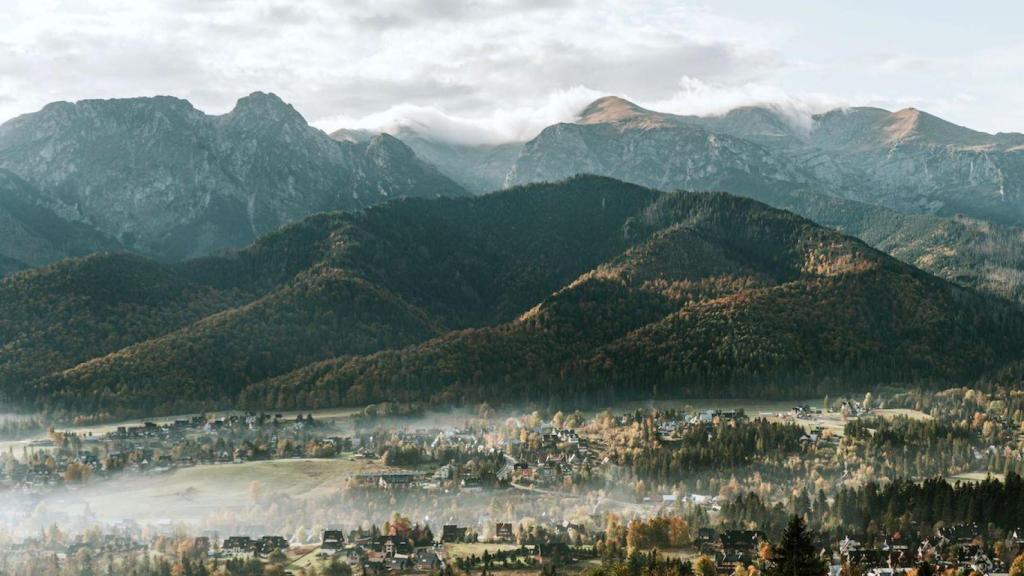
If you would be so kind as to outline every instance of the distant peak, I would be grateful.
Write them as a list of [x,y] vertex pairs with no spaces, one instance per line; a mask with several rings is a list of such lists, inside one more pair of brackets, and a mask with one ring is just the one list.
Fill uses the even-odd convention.
[[885,126],[885,131],[889,141],[893,142],[914,139],[920,139],[935,143],[967,145],[979,145],[991,143],[992,139],[990,135],[963,127],[912,107],[908,107],[892,113]]
[[273,93],[256,91],[238,100],[234,108],[228,115],[235,117],[241,116],[256,115],[266,119],[279,120],[298,120],[306,123],[302,116],[289,104]]
[[351,129],[341,128],[329,134],[331,138],[342,142],[359,143],[368,142],[380,132],[362,129]]
[[240,98],[237,102],[236,106],[262,105],[281,106],[288,106],[282,99],[272,92],[255,91],[244,97]]
[[606,96],[596,100],[583,109],[579,117],[579,123],[590,124],[611,123],[659,114],[645,109],[634,103],[616,96]]

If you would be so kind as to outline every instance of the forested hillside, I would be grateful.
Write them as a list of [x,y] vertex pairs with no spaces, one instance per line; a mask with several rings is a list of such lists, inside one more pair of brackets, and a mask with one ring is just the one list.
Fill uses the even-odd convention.
[[718,193],[662,193],[606,178],[580,176],[560,183],[531,185],[477,198],[398,201],[357,214],[323,214],[286,228],[233,255],[169,265],[126,256],[94,256],[15,276],[0,283],[0,334],[5,348],[0,383],[8,400],[58,409],[117,413],[176,411],[237,404],[265,408],[305,408],[401,399],[444,402],[586,396],[715,395],[784,396],[884,382],[970,380],[1014,356],[1024,338],[1021,314],[1010,304],[963,289],[897,261],[856,240],[754,201]]
[[697,396],[799,396],[868,383],[970,378],[1011,356],[1024,328],[1016,308],[957,288],[885,256],[862,243],[757,203],[721,194],[666,195],[630,224],[652,232],[646,241],[578,279],[512,323],[448,335],[408,349],[322,363],[254,387],[243,395],[247,405],[262,406],[271,398],[295,397],[280,390],[294,389],[312,398],[338,398],[355,404],[382,398],[486,399],[505,392],[524,398],[555,395],[579,401],[598,393],[605,397],[687,394]]

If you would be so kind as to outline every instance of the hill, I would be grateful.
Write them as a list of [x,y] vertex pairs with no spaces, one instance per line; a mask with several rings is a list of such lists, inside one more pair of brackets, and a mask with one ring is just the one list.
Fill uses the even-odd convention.
[[[70,262],[0,282],[0,302],[11,302],[10,309],[35,308],[0,325],[0,337],[25,355],[9,355],[0,385],[9,400],[57,409],[126,412],[176,411],[240,403],[261,408],[314,407],[399,399],[458,401],[606,395],[696,394],[781,396],[881,382],[969,380],[1003,364],[1024,342],[1021,314],[1011,306],[958,287],[899,262],[854,239],[757,202],[723,194],[663,193],[605,178],[579,177],[562,182],[526,186],[476,198],[396,201],[358,213],[317,215],[269,236],[237,254],[169,265],[120,257],[124,271],[112,286],[77,278],[113,255]],[[96,329],[110,324],[122,341],[84,344]],[[151,322],[118,326],[140,315],[123,313],[132,306],[148,312]],[[32,361],[48,350],[51,367]],[[48,316],[49,301],[68,304]],[[62,326],[60,335],[45,331],[52,325]]]
[[657,395],[799,397],[869,383],[967,379],[1012,357],[1013,342],[1021,336],[1021,320],[1015,308],[984,299],[900,263],[856,241],[757,203],[720,194],[669,194],[644,211],[645,240],[581,277],[512,322],[443,336],[403,350],[386,351],[369,357],[326,361],[255,386],[242,395],[245,404],[256,407],[262,397],[337,397],[351,404],[382,399],[484,400],[502,397],[533,399],[556,397],[578,401]]

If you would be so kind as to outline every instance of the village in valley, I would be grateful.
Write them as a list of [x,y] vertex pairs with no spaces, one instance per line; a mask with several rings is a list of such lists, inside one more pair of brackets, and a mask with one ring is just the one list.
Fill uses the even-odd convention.
[[[957,389],[934,395],[901,394],[782,404],[669,402],[601,411],[499,413],[485,404],[472,411],[435,415],[418,406],[378,405],[344,414],[225,413],[89,428],[50,429],[46,436],[8,443],[0,462],[6,529],[0,537],[0,565],[74,566],[93,562],[255,566],[296,574],[359,572],[363,574],[539,570],[547,566],[583,568],[655,552],[705,572],[754,574],[791,514],[801,515],[816,532],[818,553],[837,571],[848,565],[875,576],[906,572],[926,559],[936,567],[982,574],[1001,574],[1024,548],[1018,503],[1000,513],[999,498],[1014,498],[1021,486],[1021,397]],[[919,502],[914,490],[938,491],[947,503]],[[211,479],[218,474],[234,482],[218,486]],[[264,478],[273,469],[277,482]]]

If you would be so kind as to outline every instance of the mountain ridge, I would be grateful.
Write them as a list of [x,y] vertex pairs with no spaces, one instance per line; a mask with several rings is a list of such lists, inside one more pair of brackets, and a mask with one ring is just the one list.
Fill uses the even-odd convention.
[[307,124],[299,112],[273,94],[256,92],[240,99],[232,110],[222,115],[206,115],[184,100],[168,96],[53,103],[0,125],[0,169],[8,170],[33,186],[38,194],[29,201],[66,221],[92,227],[132,251],[165,259],[181,260],[247,244],[260,235],[314,213],[338,209],[357,210],[397,196],[465,195],[465,191],[396,140],[382,135],[361,143],[340,143]]
[[[757,202],[720,193],[667,193],[590,175],[550,184],[533,184],[478,198],[402,199],[355,214],[337,213],[314,216],[276,232],[237,254],[173,264],[100,256],[60,264],[0,281],[0,302],[12,307],[0,322],[0,341],[8,342],[0,372],[0,388],[8,398],[55,410],[112,411],[122,414],[176,412],[241,404],[253,408],[308,408],[386,400],[496,401],[517,390],[527,397],[665,393],[783,395],[783,380],[800,393],[843,384],[968,379],[999,366],[1024,338],[1022,314],[1010,305],[982,297],[899,262],[859,241]],[[95,340],[96,327],[123,320],[128,309],[147,310],[148,321],[116,341]],[[75,271],[113,265],[118,274]],[[814,351],[820,338],[830,341],[827,355]],[[65,304],[49,313],[46,297]]]

